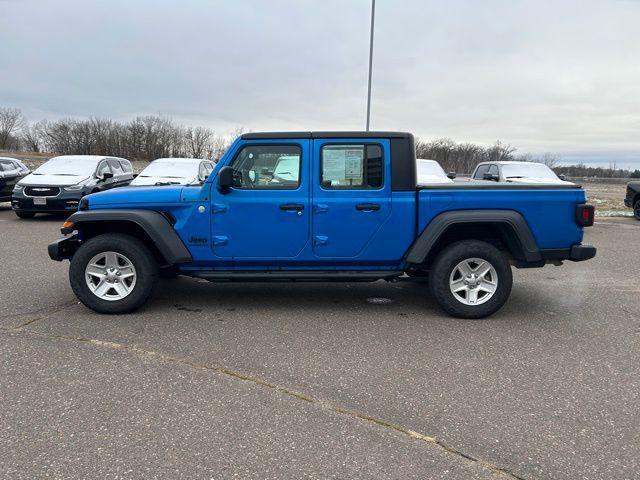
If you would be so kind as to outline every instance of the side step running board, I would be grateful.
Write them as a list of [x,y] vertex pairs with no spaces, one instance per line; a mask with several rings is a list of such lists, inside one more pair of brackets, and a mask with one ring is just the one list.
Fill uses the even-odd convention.
[[390,279],[397,278],[405,273],[402,271],[393,271],[385,270],[383,271],[269,271],[202,271],[180,272],[184,275],[208,280],[214,282],[225,282],[229,281],[248,282],[292,281],[309,282],[333,282],[337,281],[354,282],[360,281],[367,282],[383,279]]

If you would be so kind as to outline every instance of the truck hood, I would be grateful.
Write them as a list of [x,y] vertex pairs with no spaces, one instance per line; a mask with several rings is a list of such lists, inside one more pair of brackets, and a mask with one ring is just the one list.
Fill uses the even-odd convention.
[[62,175],[40,174],[34,174],[32,173],[20,180],[19,185],[26,186],[67,186],[74,185],[87,180],[90,177],[82,175]]
[[558,179],[548,179],[536,178],[524,177],[522,178],[511,178],[505,181],[509,183],[526,184],[541,184],[550,185],[554,184],[567,185],[572,185],[572,182],[565,181]]
[[180,202],[181,198],[181,192],[184,187],[180,186],[173,186],[151,187],[139,186],[141,187],[123,187],[93,194],[87,196],[90,209],[111,208],[117,208],[128,205],[151,204],[175,204]]
[[158,183],[171,183],[177,185],[186,185],[191,183],[195,181],[195,178],[181,178],[171,177],[171,178],[159,176],[142,176],[138,175],[131,183],[130,186],[154,186]]

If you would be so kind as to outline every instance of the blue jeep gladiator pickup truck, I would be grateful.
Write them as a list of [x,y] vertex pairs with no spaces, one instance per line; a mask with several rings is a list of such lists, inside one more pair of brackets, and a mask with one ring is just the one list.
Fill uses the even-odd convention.
[[585,203],[585,191],[574,185],[467,183],[417,185],[414,140],[412,134],[391,132],[284,132],[243,134],[233,144],[201,185],[125,188],[84,196],[77,211],[62,226],[64,237],[49,245],[49,256],[55,260],[70,259],[70,284],[75,294],[87,307],[102,313],[127,313],[145,304],[162,274],[183,275],[216,281],[367,281],[427,278],[431,294],[447,313],[462,318],[482,318],[495,312],[507,301],[512,285],[511,266],[524,268],[591,259],[597,250],[582,243],[583,227],[593,225],[593,207]]

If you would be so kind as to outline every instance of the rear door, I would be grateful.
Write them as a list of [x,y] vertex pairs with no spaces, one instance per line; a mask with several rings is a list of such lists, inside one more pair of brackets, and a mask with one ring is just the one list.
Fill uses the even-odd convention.
[[324,259],[333,258],[337,259],[356,258],[362,252],[391,213],[391,192],[389,150],[389,141],[385,139],[319,139],[313,140],[313,251],[315,256]]
[[[240,145],[228,164],[234,169],[235,185],[226,193],[220,192],[214,182],[211,197],[212,231],[212,243],[215,256],[235,260],[254,265],[258,259],[267,259],[272,266],[277,259],[293,259],[300,255],[310,238],[309,147],[310,140],[281,140],[247,141]],[[287,163],[287,170],[276,173],[277,165],[281,165],[285,158]]]

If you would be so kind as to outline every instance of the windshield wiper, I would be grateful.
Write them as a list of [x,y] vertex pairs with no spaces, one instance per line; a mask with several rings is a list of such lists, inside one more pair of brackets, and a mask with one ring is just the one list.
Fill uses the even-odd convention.
[[504,177],[507,178],[527,178],[523,176],[506,176],[508,177]]

